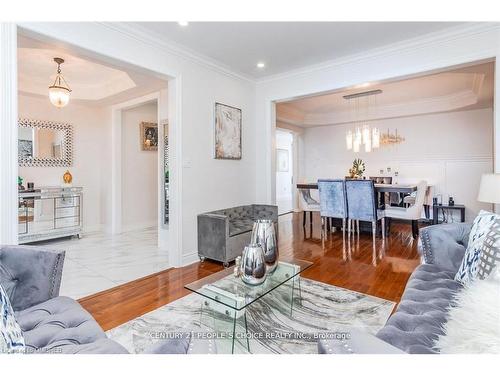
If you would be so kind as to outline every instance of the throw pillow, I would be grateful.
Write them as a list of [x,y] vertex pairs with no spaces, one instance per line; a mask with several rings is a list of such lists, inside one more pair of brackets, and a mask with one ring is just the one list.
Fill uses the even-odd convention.
[[484,241],[481,252],[478,268],[478,277],[481,279],[485,279],[492,271],[496,266],[500,265],[500,219],[497,219],[493,224]]
[[477,275],[479,262],[482,246],[488,232],[496,219],[500,219],[500,216],[490,212],[482,210],[475,219],[469,236],[468,246],[465,252],[464,257],[455,278],[455,280],[465,284],[475,279]]
[[14,312],[11,305],[8,297],[2,286],[0,284],[0,353],[18,353],[24,351],[25,346],[23,334],[21,329],[15,318]]
[[499,290],[500,286],[500,268],[496,267],[490,276],[483,280],[478,279],[466,285],[455,295],[454,300],[448,311],[448,320],[443,326],[443,333],[436,341],[434,347],[442,354],[500,354],[500,326],[499,322],[500,300]]

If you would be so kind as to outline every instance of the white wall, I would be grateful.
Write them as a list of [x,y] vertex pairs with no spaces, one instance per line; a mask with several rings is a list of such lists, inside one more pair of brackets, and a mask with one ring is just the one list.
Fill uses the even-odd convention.
[[[370,124],[384,131],[398,129],[398,133],[405,137],[405,142],[396,146],[384,146],[369,153],[362,151],[355,153],[346,149],[345,140],[346,131],[354,126],[348,124],[318,127],[306,129],[301,136],[303,141],[299,154],[301,168],[299,180],[315,181],[319,178],[343,178],[352,164],[353,159],[358,157],[365,161],[366,169],[365,176],[380,176],[380,169],[384,169],[384,175],[394,176],[394,172],[398,170],[398,177],[393,177],[395,183],[416,182],[422,179],[434,186],[434,194],[441,194],[446,203],[449,196],[453,196],[457,204],[466,204],[466,217],[471,220],[480,209],[491,209],[491,205],[478,202],[477,195],[481,173],[493,172],[493,109],[477,110],[427,115],[377,121]],[[391,167],[392,173],[387,173],[387,167]]]
[[147,122],[157,123],[157,103],[148,103],[122,112],[122,223],[124,231],[156,226],[158,217],[158,192],[157,188],[158,174],[158,151],[142,151],[140,144],[140,122]]
[[293,135],[289,132],[276,130],[276,148],[288,151],[288,163],[289,167],[288,171],[276,171],[276,197],[279,214],[291,211],[293,208],[293,198],[292,181],[294,164],[293,166]]
[[106,183],[101,183],[108,179],[103,168],[109,161],[106,149],[110,136],[109,132],[110,116],[109,108],[81,105],[74,101],[64,108],[59,109],[52,105],[47,98],[19,95],[18,99],[19,105],[19,116],[25,118],[69,123],[73,125],[73,165],[69,167],[19,167],[19,175],[24,178],[24,182],[34,182],[35,186],[59,186],[63,183],[62,178],[65,171],[69,170],[73,176],[73,186],[79,186],[84,188],[83,211],[83,219],[84,231],[93,231],[101,229],[103,223],[102,214],[105,196],[103,193]]
[[[128,66],[132,64],[176,79],[169,82],[168,117],[172,138],[172,175],[172,220],[169,226],[169,255],[172,266],[189,263],[197,260],[197,214],[210,210],[255,202],[257,135],[255,131],[255,84],[224,69],[191,56],[184,57],[157,38],[151,37],[124,24],[86,23],[25,23],[21,25],[26,33],[33,37],[41,35],[77,46],[77,53],[111,59],[113,63],[121,62]],[[213,139],[214,105],[216,101],[241,108],[243,116],[243,156],[241,161],[213,160]]]

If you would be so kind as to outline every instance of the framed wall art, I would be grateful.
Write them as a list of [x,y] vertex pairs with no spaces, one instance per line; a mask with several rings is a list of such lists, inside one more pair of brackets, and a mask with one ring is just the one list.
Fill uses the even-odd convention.
[[241,109],[215,102],[215,159],[221,159],[240,160],[242,157],[242,111]]

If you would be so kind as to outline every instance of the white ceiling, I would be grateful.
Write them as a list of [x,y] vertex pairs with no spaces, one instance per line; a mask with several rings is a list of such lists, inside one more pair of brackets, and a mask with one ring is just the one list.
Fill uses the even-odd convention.
[[[232,70],[255,79],[319,63],[430,33],[459,25],[464,23],[440,22],[191,22],[184,27],[175,22],[141,22],[131,24],[161,39],[195,54],[204,56]],[[255,66],[260,60],[266,64],[265,69],[259,69]]]
[[[359,87],[320,95],[312,96],[277,104],[276,109],[277,121],[301,127],[309,127],[340,124],[356,121],[363,121],[410,116],[467,109],[475,109],[493,107],[493,93],[494,63],[485,63],[439,73],[394,82],[368,83]],[[343,99],[345,95],[377,89],[383,90],[382,94],[361,98],[357,103]]]
[[167,86],[167,82],[132,70],[114,66],[85,56],[79,56],[75,53],[60,47],[48,44],[23,36],[18,36],[18,88],[21,93],[31,95],[48,97],[48,86],[54,82],[57,68],[57,64],[53,61],[53,57],[62,57],[65,61],[61,67],[63,75],[72,91],[70,100],[87,104],[108,105],[119,103],[157,91]]

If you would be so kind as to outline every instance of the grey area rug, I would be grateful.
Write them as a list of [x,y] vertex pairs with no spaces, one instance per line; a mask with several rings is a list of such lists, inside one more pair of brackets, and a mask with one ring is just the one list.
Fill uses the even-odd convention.
[[[318,335],[322,336],[334,332],[346,332],[351,326],[374,334],[383,326],[390,315],[395,303],[390,301],[349,290],[302,278],[301,283],[301,297],[296,289],[293,307],[291,312],[291,286],[284,285],[251,305],[247,310],[247,321],[248,333],[235,341],[235,353],[279,353],[296,354],[317,353],[317,343]],[[223,335],[233,331],[233,321],[222,314],[218,314],[201,308],[203,297],[193,293],[113,329],[107,332],[108,336],[121,344],[132,353],[141,353],[149,346],[155,343],[161,335],[202,330],[218,333],[222,338],[216,339],[217,353],[231,353],[232,340]],[[239,318],[237,322],[237,335],[245,332],[244,318]],[[249,343],[245,341],[250,336]]]

